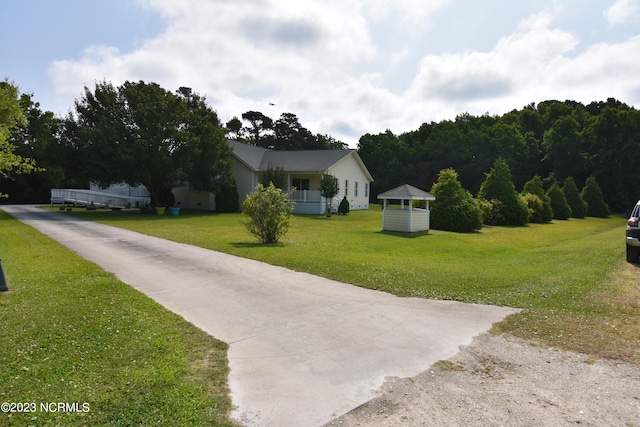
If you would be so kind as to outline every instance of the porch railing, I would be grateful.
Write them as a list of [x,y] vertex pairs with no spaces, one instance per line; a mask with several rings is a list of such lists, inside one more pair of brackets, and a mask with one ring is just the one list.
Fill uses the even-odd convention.
[[321,202],[322,198],[319,191],[315,190],[298,190],[291,193],[290,198],[297,202]]
[[92,204],[99,207],[111,207],[115,208],[136,207],[142,207],[151,202],[149,197],[125,196],[88,190],[77,189],[51,189],[51,204],[62,204],[66,203],[84,206]]

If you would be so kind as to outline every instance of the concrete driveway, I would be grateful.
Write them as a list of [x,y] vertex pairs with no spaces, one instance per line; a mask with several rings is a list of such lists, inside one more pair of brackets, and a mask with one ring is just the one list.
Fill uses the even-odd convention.
[[252,426],[320,426],[373,398],[387,376],[410,377],[422,372],[435,362],[453,356],[460,345],[469,344],[474,336],[490,328],[492,324],[517,311],[510,308],[398,297],[258,262],[74,218],[55,211],[47,211],[30,206],[2,206],[5,211],[98,265],[213,336],[228,343],[230,369],[229,384],[235,409],[231,415],[242,424]]

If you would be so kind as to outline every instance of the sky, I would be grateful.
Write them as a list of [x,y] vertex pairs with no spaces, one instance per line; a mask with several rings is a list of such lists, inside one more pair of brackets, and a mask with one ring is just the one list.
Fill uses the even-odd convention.
[[98,82],[107,81],[117,86],[126,81],[156,82],[170,92],[186,85],[205,97],[223,123],[247,111],[259,111],[275,120],[284,112],[296,114],[301,124],[315,133],[327,134],[356,148],[359,136],[390,130],[396,134],[418,129],[422,123],[450,120],[463,113],[499,115],[544,100],[603,101],[611,97],[640,108],[640,0],[481,0],[108,0],[8,0],[3,3],[0,51],[0,77],[17,84],[23,93],[31,93],[42,109],[64,116],[74,109],[74,101]]

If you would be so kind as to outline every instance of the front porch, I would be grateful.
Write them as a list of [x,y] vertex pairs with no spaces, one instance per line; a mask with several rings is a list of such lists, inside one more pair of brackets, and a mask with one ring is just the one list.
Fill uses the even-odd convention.
[[[290,194],[290,199],[296,202],[293,213],[296,214],[324,214],[326,207],[325,199],[321,196],[320,191],[314,190],[296,190]],[[336,213],[341,199],[336,196],[331,202],[331,208],[332,212]]]

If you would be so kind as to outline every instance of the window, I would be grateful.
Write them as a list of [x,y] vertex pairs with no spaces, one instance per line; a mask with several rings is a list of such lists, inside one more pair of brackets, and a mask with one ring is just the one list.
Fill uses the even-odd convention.
[[292,178],[292,186],[296,188],[297,191],[308,190],[309,190],[310,185],[310,181],[309,179],[301,178]]
[[345,180],[345,196],[348,196],[348,191],[349,189],[348,184],[349,186],[349,181],[347,180]]
[[369,197],[369,184],[367,183],[365,183],[365,197]]
[[354,184],[354,197],[358,197],[358,183],[357,180]]

